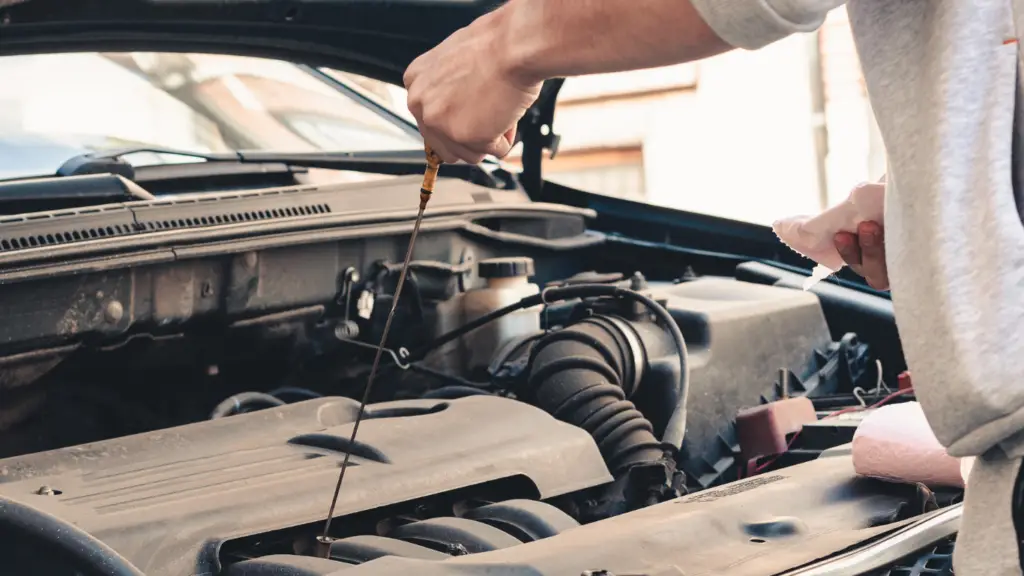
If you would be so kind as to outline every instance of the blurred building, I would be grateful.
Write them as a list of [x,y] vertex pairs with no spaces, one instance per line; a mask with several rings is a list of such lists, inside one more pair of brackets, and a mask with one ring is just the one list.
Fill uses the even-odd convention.
[[[702,213],[765,224],[785,215],[815,212],[841,199],[859,182],[880,178],[885,169],[885,155],[867,97],[845,9],[836,9],[817,33],[791,37],[756,52],[737,51],[697,63],[649,70],[568,79],[561,92],[554,127],[562,139],[557,157],[544,163],[545,177],[576,188]],[[404,89],[334,72],[374,94],[408,117]],[[508,163],[519,164],[515,150]]]
[[789,38],[757,52],[734,52],[698,63],[643,71],[568,79],[556,110],[555,131],[563,136],[557,158],[545,162],[545,175],[555,181],[578,188],[698,212],[765,224],[781,216],[815,211],[842,198],[855,183],[880,177],[884,170],[884,155],[865,92],[845,10],[836,10],[818,33]]
[[[882,176],[885,154],[868,104],[845,10],[834,11],[818,33],[788,38],[757,52],[737,51],[698,63],[640,71],[568,79],[561,93],[554,128],[563,137],[558,155],[544,164],[545,177],[572,187],[701,213],[766,224],[784,216],[815,211],[842,198],[856,183]],[[220,119],[260,138],[247,148],[301,150],[361,150],[408,145],[401,132],[383,140],[395,127],[289,64],[232,57],[133,54],[44,56],[4,58],[5,71],[24,80],[0,90],[0,134],[74,132],[103,138],[97,147],[131,146],[144,141],[190,150],[213,151],[228,149],[223,133],[179,99],[186,86],[191,97],[209,100]],[[349,74],[326,71],[409,118],[404,89]],[[57,82],[85,87],[73,95],[53,87]],[[50,156],[67,157],[59,148]]]

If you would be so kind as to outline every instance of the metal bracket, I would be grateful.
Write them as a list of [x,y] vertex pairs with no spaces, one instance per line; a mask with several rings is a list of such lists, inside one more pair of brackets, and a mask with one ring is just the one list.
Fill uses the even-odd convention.
[[339,339],[340,342],[375,351],[380,349],[391,357],[397,367],[403,370],[409,370],[410,364],[407,360],[410,356],[410,351],[403,346],[396,351],[388,348],[382,348],[375,345],[355,340],[347,339]]
[[562,78],[545,81],[538,98],[517,125],[517,139],[523,142],[521,183],[532,198],[539,199],[542,194],[543,183],[542,168],[545,150],[550,151],[549,158],[553,159],[557,153],[561,137],[553,132],[554,115],[558,94],[564,82]]

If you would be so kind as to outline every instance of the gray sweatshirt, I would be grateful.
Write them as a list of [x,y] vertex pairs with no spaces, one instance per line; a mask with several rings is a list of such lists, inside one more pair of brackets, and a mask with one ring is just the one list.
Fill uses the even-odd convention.
[[[980,456],[968,484],[964,521],[957,549],[957,576],[1020,574],[1010,512],[1010,494],[1024,451],[1024,230],[1015,200],[1013,171],[1014,123],[1016,107],[1019,58],[1018,23],[1024,28],[1024,0],[848,0],[847,7],[870,98],[889,157],[885,221],[887,261],[897,322],[917,395],[938,438],[954,456]],[[843,0],[691,0],[707,22],[724,40],[739,48],[756,49],[794,33],[814,31]]]

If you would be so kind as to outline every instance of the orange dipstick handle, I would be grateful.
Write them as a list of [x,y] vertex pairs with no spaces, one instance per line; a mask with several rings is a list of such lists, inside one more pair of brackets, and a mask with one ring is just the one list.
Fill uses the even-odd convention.
[[438,155],[428,146],[425,147],[427,166],[424,176],[420,192],[420,208],[423,209],[429,201],[433,193],[439,170],[442,161]]

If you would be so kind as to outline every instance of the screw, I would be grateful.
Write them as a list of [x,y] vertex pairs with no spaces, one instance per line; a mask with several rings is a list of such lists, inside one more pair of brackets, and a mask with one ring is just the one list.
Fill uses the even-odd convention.
[[47,485],[42,485],[35,493],[39,495],[50,496],[56,495],[57,493],[53,488]]
[[123,305],[118,300],[113,300],[108,302],[105,308],[105,318],[108,323],[113,324],[117,324],[123,319],[124,313]]
[[637,291],[642,290],[646,288],[646,280],[644,276],[639,272],[635,272],[630,279],[630,289]]

